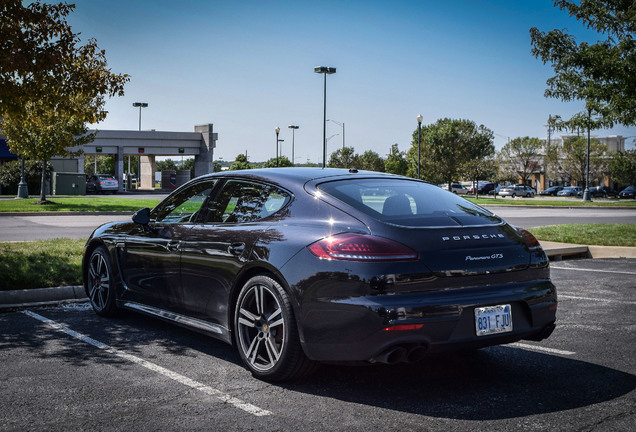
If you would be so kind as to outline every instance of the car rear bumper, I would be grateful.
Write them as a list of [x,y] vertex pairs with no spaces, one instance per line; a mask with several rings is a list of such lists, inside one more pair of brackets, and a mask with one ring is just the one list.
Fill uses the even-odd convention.
[[[548,336],[554,327],[557,301],[555,286],[548,280],[420,293],[369,296],[317,302],[305,310],[301,322],[304,337],[303,346],[309,358],[320,361],[376,361],[390,363],[396,359],[420,358],[421,354],[496,345],[526,339],[539,340]],[[477,336],[475,326],[475,307],[510,304],[512,309],[512,331],[493,335]],[[385,330],[395,325],[424,324],[420,329]]]

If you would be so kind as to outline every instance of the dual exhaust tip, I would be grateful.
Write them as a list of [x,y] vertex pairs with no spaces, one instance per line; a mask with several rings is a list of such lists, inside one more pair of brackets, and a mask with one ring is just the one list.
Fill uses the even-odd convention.
[[421,361],[426,355],[427,351],[427,347],[423,345],[408,345],[404,346],[396,346],[389,348],[370,360],[371,363],[379,363],[391,365],[401,363],[415,363]]

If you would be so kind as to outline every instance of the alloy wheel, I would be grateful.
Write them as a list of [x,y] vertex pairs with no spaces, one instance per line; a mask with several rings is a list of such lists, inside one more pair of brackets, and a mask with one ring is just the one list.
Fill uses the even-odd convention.
[[96,250],[91,256],[88,268],[88,296],[91,303],[96,312],[107,312],[112,302],[111,295],[111,284],[109,266],[106,258],[100,250]]
[[287,328],[281,304],[277,296],[271,288],[262,284],[255,284],[250,287],[241,297],[238,307],[237,315],[238,337],[239,346],[246,360],[253,369],[257,371],[265,372],[276,366],[282,354],[286,340],[286,332]]

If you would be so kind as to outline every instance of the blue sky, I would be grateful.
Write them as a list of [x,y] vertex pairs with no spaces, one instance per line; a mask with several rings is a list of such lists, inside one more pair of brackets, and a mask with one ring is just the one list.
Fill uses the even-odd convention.
[[[338,73],[327,76],[327,117],[345,124],[345,141],[359,153],[372,149],[384,157],[396,142],[401,150],[407,150],[420,112],[426,125],[444,117],[469,119],[494,130],[497,149],[503,145],[507,137],[528,136],[545,137],[548,114],[566,116],[581,110],[583,104],[544,98],[545,82],[552,70],[531,55],[529,29],[534,26],[545,31],[564,27],[581,39],[594,42],[598,37],[546,0],[348,1],[195,1],[79,0],[69,22],[82,39],[96,38],[114,72],[130,74],[125,96],[107,101],[108,118],[97,129],[138,129],[138,109],[131,107],[136,100],[150,104],[142,113],[142,128],[166,131],[193,131],[195,124],[213,123],[219,138],[215,155],[229,161],[247,151],[250,161],[262,161],[275,156],[275,126],[281,127],[282,154],[291,157],[291,130],[286,127],[292,123],[301,127],[295,133],[295,162],[322,160],[323,76],[313,72],[314,65],[335,66]],[[340,133],[328,142],[328,153],[342,146],[341,126],[327,122],[327,137]],[[636,136],[636,127],[593,132],[597,135]],[[635,147],[630,138],[627,148]]]

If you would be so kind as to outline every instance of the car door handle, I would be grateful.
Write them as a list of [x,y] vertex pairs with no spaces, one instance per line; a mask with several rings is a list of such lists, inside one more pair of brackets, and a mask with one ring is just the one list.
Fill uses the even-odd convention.
[[242,254],[245,249],[245,243],[232,243],[228,248],[229,252],[234,255],[238,255]]
[[177,242],[169,242],[166,247],[169,251],[174,252],[178,251],[180,248],[181,242],[179,241]]

